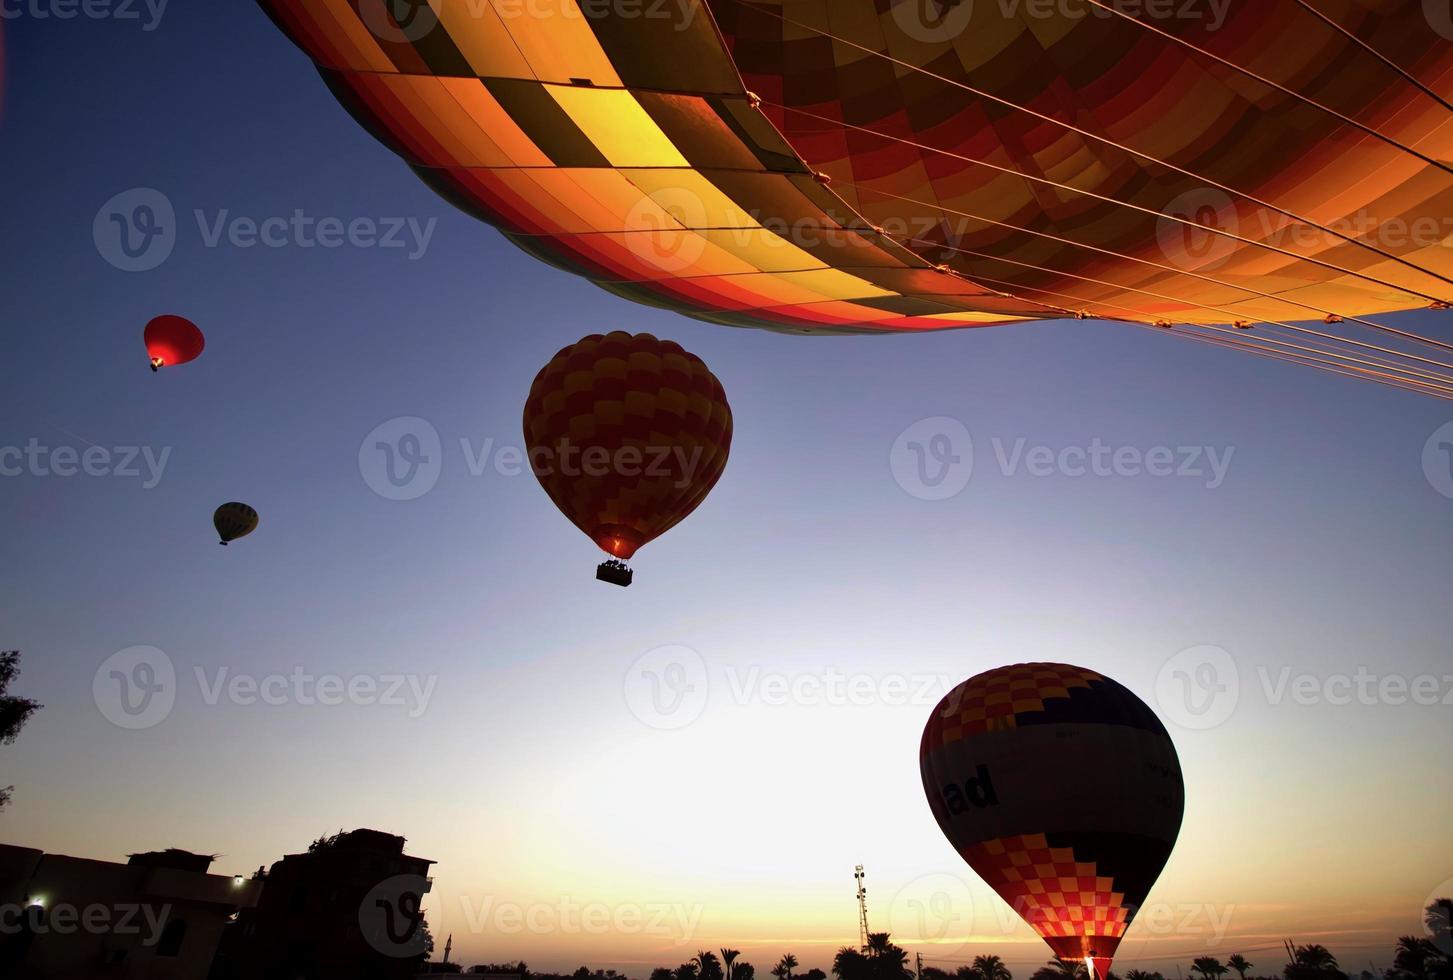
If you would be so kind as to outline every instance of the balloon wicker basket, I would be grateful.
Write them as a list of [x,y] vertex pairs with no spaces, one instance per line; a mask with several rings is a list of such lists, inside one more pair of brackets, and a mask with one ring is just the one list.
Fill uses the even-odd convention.
[[601,563],[597,568],[596,579],[623,587],[627,587],[631,585],[633,578],[633,571],[624,562],[612,559]]

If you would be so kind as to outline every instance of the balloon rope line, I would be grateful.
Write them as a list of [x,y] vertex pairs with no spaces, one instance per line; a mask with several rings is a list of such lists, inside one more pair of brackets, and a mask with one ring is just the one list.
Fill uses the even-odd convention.
[[[1187,276],[1215,285],[1236,290],[1326,316],[1335,312],[1245,286],[1231,283],[1197,272],[1177,268],[1150,260],[1007,223],[940,205],[879,190],[851,182],[843,183],[860,191],[921,206],[938,208],[946,213],[1121,259],[1142,264],[1171,274]],[[1452,352],[1453,345],[1387,326],[1355,316],[1343,318],[1371,329]],[[1439,362],[1400,352],[1395,352],[1402,356],[1425,361],[1430,364],[1446,366]],[[946,244],[923,239],[914,239],[941,248],[952,248]],[[1128,288],[1115,283],[1100,283],[1117,289]],[[1070,275],[1059,270],[1047,269],[1042,270],[1056,274]],[[1349,343],[1361,343],[1348,338],[1334,338]],[[1176,302],[1185,302],[1173,297],[1161,297]],[[997,256],[987,256],[998,260],[1009,261]]]
[[[1009,175],[1146,214],[1161,220],[1167,220],[1282,255],[1297,261],[1309,263],[1339,274],[1358,278],[1400,293],[1431,302],[1441,302],[1440,298],[1312,257],[1301,255],[1269,243],[1256,241],[1215,227],[1200,224],[1175,215],[1154,211],[1147,207],[1114,198],[941,148],[820,115],[807,110],[775,103],[763,102],[778,108],[841,127],[914,147],[926,152],[938,154]],[[1421,274],[1453,285],[1452,280],[1396,256],[1387,256]],[[1349,241],[1355,241],[1340,233],[1327,230],[1330,236]],[[1362,243],[1365,248],[1383,255],[1382,250]]]
[[[1184,340],[1242,351],[1255,356],[1292,363],[1337,375],[1384,385],[1445,400],[1453,400],[1453,395],[1438,387],[1407,379],[1402,379],[1346,367],[1322,359],[1249,346],[1243,346],[1222,338],[1187,333],[1182,335]],[[1153,329],[1142,325],[1142,329]]]
[[[1336,118],[1340,121],[1448,173],[1453,174],[1453,166],[1426,155],[1328,106],[1204,49],[1116,8],[1102,0],[1086,0],[1091,4],[1217,62],[1271,88]],[[1083,135],[1117,147],[1123,150],[1175,169],[1173,165],[1072,126],[963,83],[894,57],[886,52],[880,51],[764,8],[753,6],[751,0],[731,0],[736,4],[812,33],[825,37],[873,56],[879,57],[983,97],[1065,127]]]
[[[1295,99],[1324,112],[1367,134],[1451,174],[1453,169],[1449,164],[1426,155],[1341,112],[1203,48],[1117,8],[1103,0],[1086,0],[1091,4],[1154,33]],[[1447,103],[1386,58],[1378,55],[1391,68],[1445,106],[1450,108]],[[1357,38],[1303,2],[1298,0],[1303,6],[1361,46],[1376,54]]]
[[[1381,357],[1360,357],[1324,347],[1307,347],[1283,340],[1241,337],[1239,330],[1227,332],[1240,341],[1258,341],[1306,351],[1312,351],[1345,360],[1350,364],[1360,364],[1399,372],[1450,386],[1448,390],[1453,394],[1453,374],[1444,374],[1407,366]],[[1323,342],[1338,345],[1350,345],[1399,358],[1418,361],[1453,372],[1453,365],[1424,358],[1394,349],[1376,346],[1279,321],[1260,321],[1266,325],[1309,335]],[[948,246],[939,246],[949,250],[987,259],[1052,273],[1056,270],[974,251]],[[1074,274],[1063,274],[1086,282],[1134,292],[1164,300],[1177,301],[1173,297],[1134,287],[1128,287]],[[1225,314],[1234,319],[1236,314],[1223,308],[1201,304],[1193,304],[1198,308],[1211,312]],[[1187,324],[1183,326],[1226,331],[1225,327],[1203,324]],[[936,244],[929,240],[913,239],[924,244]],[[1082,301],[1093,304],[1092,300]]]
[[[1201,325],[1188,324],[1183,326],[1199,329],[1219,329],[1228,336],[1224,338],[1208,338],[1180,329],[1174,332],[1187,338],[1224,347],[1241,350],[1261,356],[1306,366],[1318,367],[1343,376],[1368,380],[1423,394],[1434,394],[1441,398],[1443,389],[1435,385],[1419,382],[1411,378],[1402,378],[1356,367],[1350,364],[1339,364],[1336,369],[1319,365],[1317,361],[1327,364],[1335,363],[1324,359],[1292,354],[1268,346],[1261,342],[1254,343],[1234,331],[1223,328],[1206,328]],[[1107,303],[1098,304],[1123,309],[1135,315],[1134,319],[1099,316],[1095,318],[1113,322],[1128,323],[1137,327],[1151,328],[1148,314]],[[1083,303],[1083,299],[1054,291],[1031,287],[1019,287],[1028,292],[1063,297]],[[1015,288],[1015,284],[980,276],[979,280]],[[1450,388],[1448,397],[1453,398],[1453,388]],[[1330,355],[1334,352],[1322,351]]]
[[[1423,383],[1433,384],[1453,396],[1453,375],[1431,372],[1378,357],[1359,357],[1323,346],[1311,347],[1274,337],[1246,337],[1236,330],[1204,324],[1185,324],[1182,328],[1187,327],[1224,333],[1235,340],[1226,343],[1249,350],[1263,344],[1323,355],[1345,362],[1344,366],[1364,374],[1380,374],[1391,371],[1408,376],[1405,380],[1427,379]],[[1453,372],[1453,365],[1433,361],[1390,348],[1379,347],[1278,321],[1262,321],[1267,325],[1310,335],[1323,342],[1338,345],[1351,345],[1377,351],[1393,357],[1419,361]],[[1134,287],[1126,287],[1072,274],[1064,274],[1083,281],[1131,291],[1160,299],[1173,301],[1173,297]],[[1048,272],[1055,270],[959,248],[940,246],[953,251]],[[1235,316],[1230,310],[1194,303],[1199,309]],[[914,239],[925,244],[937,244],[928,240]],[[1080,300],[1093,305],[1094,301]],[[1141,312],[1140,317],[1151,319]]]
[[[1184,339],[1199,343],[1242,350],[1253,355],[1295,363],[1333,374],[1365,380],[1411,392],[1428,395],[1444,400],[1453,400],[1453,394],[1446,393],[1443,389],[1417,382],[1392,378],[1344,368],[1326,363],[1318,363],[1319,359],[1262,350],[1252,347],[1242,347],[1222,339],[1191,334],[1183,334]],[[1139,325],[1145,330],[1154,328]]]
[[[1230,195],[1236,196],[1302,224],[1317,228],[1327,234],[1363,248],[1423,273],[1453,284],[1452,280],[1437,275],[1383,249],[1310,220],[1246,192],[1240,191],[1189,170],[1024,106],[876,50],[771,11],[754,6],[747,0],[730,0],[735,4],[863,52],[1014,110],[1186,176]],[[871,133],[875,131],[798,109],[797,111],[819,120]],[[1413,151],[1408,152],[1453,175],[1453,168]],[[1362,129],[1367,129],[1349,118],[1348,122]],[[792,107],[771,103],[786,110]],[[1148,25],[1142,25],[1151,30],[1160,30]]]
[[[1260,344],[1279,350],[1296,351],[1309,355],[1324,355],[1348,369],[1372,376],[1393,377],[1411,384],[1425,385],[1430,389],[1444,392],[1453,398],[1453,378],[1390,363],[1380,358],[1359,358],[1321,347],[1303,345],[1272,337],[1256,338]],[[1198,331],[1209,331],[1223,336],[1224,340],[1248,350],[1256,348],[1258,343],[1248,343],[1246,339],[1235,336],[1234,328],[1211,325],[1193,324],[1183,329],[1189,336],[1199,336]]]
[[[1230,283],[1189,269],[1181,269],[1147,259],[1003,222],[929,202],[894,194],[851,182],[843,182],[848,186],[872,194],[926,207],[938,207],[946,213],[1121,259],[1145,265],[1174,275],[1191,277],[1208,283],[1299,308],[1324,316],[1330,315],[1335,312],[1242,285]],[[1381,330],[1442,349],[1453,351],[1453,345],[1388,327],[1353,316],[1344,318],[1376,330]],[[916,239],[941,248],[952,248],[946,244],[930,240]],[[1115,283],[1102,283],[1115,289],[1128,288]],[[1179,303],[1185,301],[1172,297],[1162,297]],[[1045,269],[1056,274],[1069,274],[1053,269]],[[1002,257],[988,256],[997,259]]]
[[1447,109],[1453,112],[1453,105],[1399,65],[1376,49],[1306,0],[1295,0],[1307,11],[1347,38],[1401,76],[1408,82]]

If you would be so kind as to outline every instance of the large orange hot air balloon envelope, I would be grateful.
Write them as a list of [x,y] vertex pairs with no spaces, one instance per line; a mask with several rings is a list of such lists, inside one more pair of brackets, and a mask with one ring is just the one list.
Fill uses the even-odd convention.
[[646,334],[593,335],[561,350],[537,375],[524,408],[523,425],[530,466],[553,503],[611,558],[597,569],[599,579],[628,586],[632,575],[625,563],[636,551],[692,514],[716,484],[725,468],[732,438],[732,415],[720,382],[699,358],[671,342]]
[[187,363],[199,357],[205,346],[205,338],[200,329],[189,319],[174,315],[162,315],[151,320],[145,327],[144,339],[153,373],[163,368]]
[[1093,980],[1105,980],[1120,942],[1169,857],[1181,826],[1185,790],[1177,755],[1165,727],[1146,704],[1120,684],[1096,672],[1063,664],[1029,663],[995,669],[968,679],[943,698],[924,728],[920,753],[922,780],[931,810],[954,849],[1046,942],[1058,958],[1090,967]]
[[[1453,21],[1433,3],[1356,0],[1174,5],[1174,17],[1125,11],[1111,0],[1049,5],[904,0],[685,0],[648,6],[557,0],[535,5],[409,0],[258,0],[283,31],[314,60],[335,97],[449,202],[499,227],[521,248],[626,297],[717,323],[801,332],[923,331],[1059,318],[1095,318],[1183,328],[1177,334],[1375,378],[1386,369],[1342,332],[1375,330],[1359,316],[1442,305],[1453,299],[1453,259],[1444,218],[1453,212]],[[1331,363],[1316,349],[1333,342],[1285,331],[1285,321],[1340,324]],[[1396,380],[1442,392],[1448,379],[1401,373]]]

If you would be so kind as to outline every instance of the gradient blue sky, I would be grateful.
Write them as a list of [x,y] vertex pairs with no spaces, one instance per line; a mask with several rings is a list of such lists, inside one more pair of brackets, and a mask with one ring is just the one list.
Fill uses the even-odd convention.
[[[1224,724],[1202,732],[1171,724],[1189,783],[1186,827],[1154,902],[1223,912],[1227,935],[1209,938],[1184,924],[1127,938],[1122,964],[1167,966],[1190,955],[1320,938],[1355,969],[1415,925],[1423,899],[1453,874],[1449,707],[1272,703],[1258,672],[1449,674],[1451,501],[1433,490],[1419,462],[1426,439],[1453,416],[1448,404],[1099,322],[1044,324],[913,337],[807,338],[715,327],[626,303],[531,258],[441,201],[340,109],[303,56],[249,3],[176,4],[152,31],[114,19],[8,19],[0,162],[7,197],[0,241],[6,382],[0,397],[0,445],[172,447],[161,484],[98,477],[0,477],[5,528],[0,645],[26,653],[19,690],[47,704],[0,760],[17,797],[0,822],[5,841],[104,859],[169,844],[222,854],[219,871],[248,871],[339,827],[372,826],[409,836],[411,851],[436,859],[435,933],[451,932],[465,961],[524,957],[537,967],[674,965],[704,946],[737,945],[764,972],[786,948],[819,967],[856,935],[851,866],[868,864],[875,922],[933,961],[996,950],[1024,970],[1048,952],[1009,921],[939,835],[918,786],[916,742],[929,705],[772,704],[733,693],[733,680],[754,675],[960,678],[1017,659],[1059,659],[1107,672],[1157,706],[1156,678],[1171,656],[1204,643],[1226,649],[1239,669],[1240,701]],[[727,474],[699,513],[637,557],[637,586],[623,592],[592,581],[595,548],[556,512],[530,476],[469,475],[458,440],[520,445],[520,410],[534,373],[562,345],[609,328],[656,332],[701,355],[725,384],[737,430]],[[437,219],[427,253],[412,262],[401,249],[205,248],[192,213],[286,217],[299,207],[312,216]],[[193,675],[225,667],[232,673],[413,674],[438,682],[419,718],[398,707],[205,704]],[[1007,476],[996,464],[991,440],[1062,446],[1234,447],[1227,480]],[[561,899],[680,906],[701,911],[691,935],[469,928],[467,911],[487,901],[550,904]],[[977,468],[965,493],[938,503],[909,496],[890,473],[890,447],[908,425],[933,415],[960,418],[974,438]],[[108,655],[138,643],[166,650],[182,678],[175,710],[144,732],[113,727],[93,702],[92,677]],[[151,272],[119,272],[96,251],[91,222],[109,197],[136,186],[163,191],[181,217],[176,252]],[[374,426],[399,415],[427,418],[445,443],[442,479],[418,501],[383,500],[360,477],[358,446]],[[663,644],[686,644],[708,664],[711,697],[700,719],[678,731],[655,731],[627,710],[628,670],[640,655]],[[163,311],[192,316],[209,335],[201,361],[154,377],[146,368],[141,326]],[[916,936],[904,910],[918,895],[969,895],[977,914],[943,934]],[[211,509],[230,498],[251,502],[263,516],[258,534],[224,552],[211,537]],[[1446,337],[1447,313],[1390,318]]]

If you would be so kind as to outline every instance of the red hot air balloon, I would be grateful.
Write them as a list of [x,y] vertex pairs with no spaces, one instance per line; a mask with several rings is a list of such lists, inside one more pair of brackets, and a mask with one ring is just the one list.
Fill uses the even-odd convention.
[[174,315],[161,315],[152,320],[145,326],[144,337],[153,373],[161,368],[187,363],[199,357],[205,347],[205,338],[199,328],[191,321],[183,317]]
[[1176,751],[1163,725],[1146,704],[1117,682],[1090,670],[1061,664],[1033,663],[994,669],[963,682],[942,700],[925,726],[920,751],[921,774],[929,804],[943,832],[961,856],[1047,943],[1060,960],[1085,963],[1095,980],[1106,978],[1119,943],[1170,855],[1180,827],[1184,805],[1184,786]]
[[679,523],[701,503],[719,479],[727,462],[732,433],[732,415],[721,385],[704,363],[676,344],[645,334],[592,335],[560,351],[536,376],[524,410],[524,435],[531,467],[555,506],[612,558],[598,567],[598,579],[629,586],[632,573],[624,563],[641,547]]

